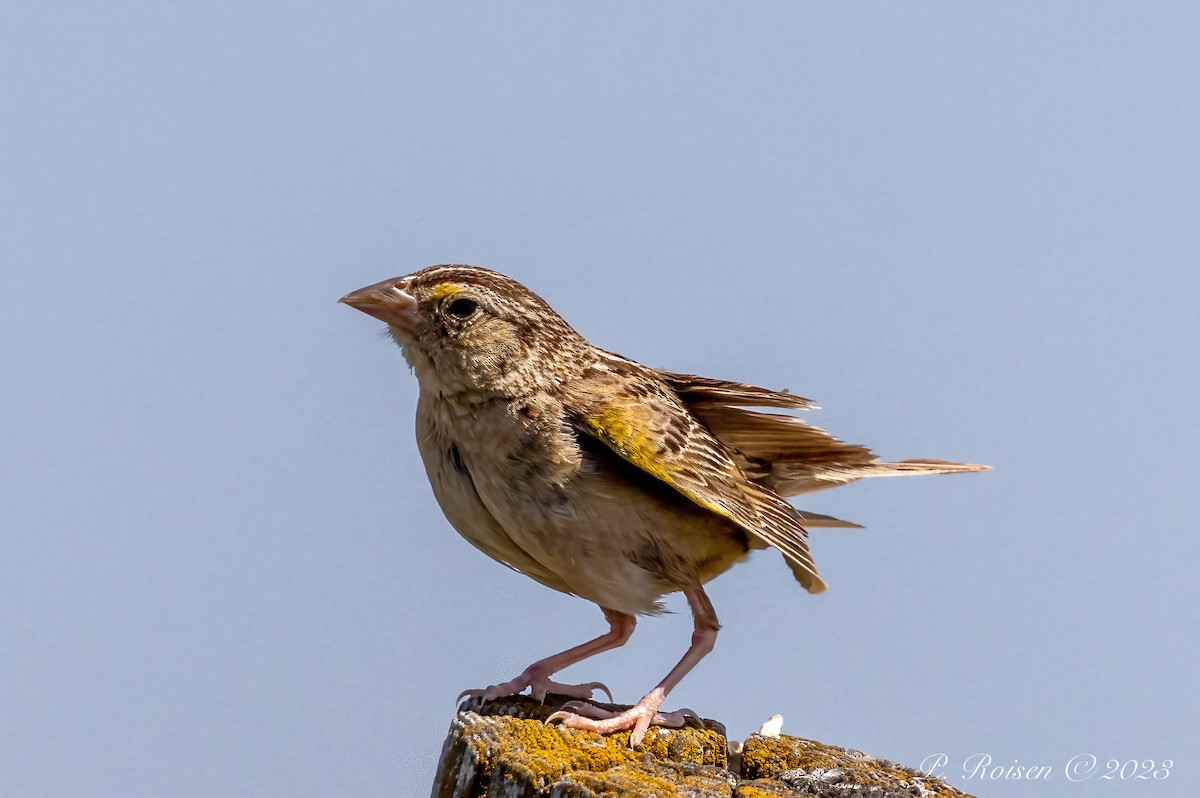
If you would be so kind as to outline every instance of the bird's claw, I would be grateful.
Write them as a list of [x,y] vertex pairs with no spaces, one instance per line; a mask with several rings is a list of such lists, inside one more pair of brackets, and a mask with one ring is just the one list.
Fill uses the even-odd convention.
[[592,682],[575,685],[556,682],[546,677],[526,672],[511,680],[485,688],[464,690],[456,699],[456,703],[460,703],[464,698],[473,698],[485,701],[521,694],[527,687],[530,691],[530,696],[539,702],[544,702],[546,695],[551,693],[578,699],[590,699],[596,691],[601,691],[607,696],[610,704],[613,700],[611,692],[602,682]]
[[651,723],[674,727],[683,726],[688,717],[693,717],[697,714],[687,709],[668,713],[659,713],[658,709],[664,698],[663,690],[657,688],[632,707],[622,712],[616,712],[581,702],[570,702],[547,718],[546,723],[559,722],[565,727],[586,730],[604,734],[627,730],[631,731],[629,743],[630,747],[640,746]]
[[547,679],[544,684],[547,686],[539,691],[534,697],[540,702],[544,702],[546,694],[550,693],[589,700],[596,691],[603,692],[610,704],[614,700],[610,689],[601,682],[592,682],[576,685],[570,685],[553,682]]
[[[560,713],[565,714],[572,714],[586,718],[597,720],[608,720],[616,717],[621,713],[598,706],[586,700],[575,700],[563,704],[551,719]],[[699,714],[689,708],[683,708],[669,712],[656,711],[651,721],[653,725],[675,728],[686,726],[689,720],[700,720]]]
[[560,714],[573,714],[594,719],[607,719],[612,717],[618,713],[597,706],[587,701],[573,700],[562,705],[559,709],[547,722],[551,719]]
[[689,708],[681,708],[681,709],[669,712],[656,712],[653,724],[676,728],[680,728],[686,725],[689,720],[700,720],[699,714]]

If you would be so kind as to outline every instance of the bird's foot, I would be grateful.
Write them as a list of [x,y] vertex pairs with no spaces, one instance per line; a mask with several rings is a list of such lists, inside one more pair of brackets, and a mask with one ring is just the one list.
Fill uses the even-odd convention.
[[546,695],[551,693],[579,699],[590,699],[596,691],[602,691],[612,702],[612,694],[606,686],[598,681],[576,685],[559,683],[533,668],[529,668],[512,680],[480,689],[471,689],[463,691],[458,697],[457,701],[467,698],[477,698],[483,701],[520,694],[529,687],[531,697],[540,702],[544,702]]
[[602,734],[631,729],[630,748],[639,746],[651,724],[677,728],[683,726],[689,718],[697,718],[697,714],[688,708],[662,714],[658,710],[666,694],[661,688],[655,688],[635,705],[622,712],[616,712],[578,701],[571,702],[547,718],[547,723],[558,721],[566,727],[593,731]]

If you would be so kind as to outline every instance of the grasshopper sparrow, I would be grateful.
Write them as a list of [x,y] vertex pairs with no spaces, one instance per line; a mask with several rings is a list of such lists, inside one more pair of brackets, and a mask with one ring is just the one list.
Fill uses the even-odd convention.
[[630,745],[638,746],[651,722],[680,723],[679,713],[658,714],[665,695],[712,649],[720,624],[703,586],[757,548],[777,548],[800,584],[812,594],[825,590],[806,545],[807,527],[857,525],[795,509],[784,497],[834,487],[863,477],[979,471],[987,467],[932,459],[883,463],[866,447],[845,443],[791,415],[745,409],[759,407],[799,410],[812,406],[804,397],[733,382],[653,369],[591,345],[534,293],[502,274],[471,266],[440,265],[354,291],[341,301],[386,323],[419,381],[415,437],[436,499],[454,529],[485,554],[555,590],[584,598],[600,606],[611,630],[591,641],[538,661],[510,681],[463,693],[488,699],[529,690],[539,699],[550,692],[586,699],[602,684],[566,685],[550,680],[552,674],[595,654],[625,644],[639,615],[658,612],[664,595],[682,591],[695,618],[691,645],[676,666],[630,710],[615,714],[579,701],[550,717],[568,726],[602,732],[631,729]]

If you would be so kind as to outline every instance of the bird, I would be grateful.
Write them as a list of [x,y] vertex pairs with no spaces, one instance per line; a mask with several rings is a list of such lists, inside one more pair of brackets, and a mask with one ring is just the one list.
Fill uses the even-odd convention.
[[[846,443],[791,413],[816,407],[802,396],[738,382],[652,368],[591,344],[534,292],[499,272],[476,266],[443,263],[347,293],[340,301],[383,322],[417,379],[416,444],[437,503],[454,530],[484,554],[554,590],[597,604],[610,630],[568,650],[538,660],[512,679],[459,695],[489,700],[526,691],[542,702],[549,693],[574,699],[546,721],[605,734],[629,730],[629,746],[640,746],[651,724],[682,725],[690,711],[660,712],[665,697],[712,650],[721,624],[704,586],[758,549],[778,549],[799,585],[813,594],[826,590],[808,548],[808,528],[859,526],[835,517],[798,510],[787,498],[872,477],[982,471],[988,466],[929,459],[883,462],[866,446]],[[687,600],[694,626],[689,648],[666,676],[628,710],[609,710],[587,702],[597,691],[609,692],[600,681],[574,685],[553,681],[552,675],[593,655],[623,646],[633,633],[638,617],[663,612],[662,598],[676,592]]]

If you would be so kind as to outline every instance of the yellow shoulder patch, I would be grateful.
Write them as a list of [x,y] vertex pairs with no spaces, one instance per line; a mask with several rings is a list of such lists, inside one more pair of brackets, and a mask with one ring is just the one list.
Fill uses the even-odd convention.
[[589,433],[607,445],[625,460],[650,475],[672,486],[687,498],[702,507],[738,523],[746,523],[738,518],[714,496],[696,490],[695,480],[683,475],[676,478],[677,466],[664,456],[648,425],[642,423],[636,406],[620,405],[606,405],[588,415],[584,420]]
[[659,456],[658,449],[643,430],[639,428],[638,420],[626,407],[610,405],[601,408],[595,413],[585,417],[584,422],[591,434],[606,444],[624,459],[654,477],[670,484],[674,483],[669,465]]

